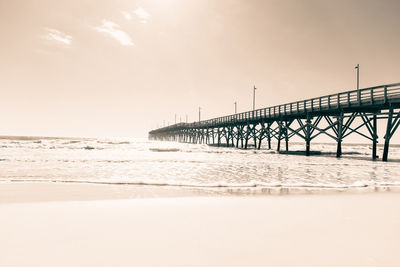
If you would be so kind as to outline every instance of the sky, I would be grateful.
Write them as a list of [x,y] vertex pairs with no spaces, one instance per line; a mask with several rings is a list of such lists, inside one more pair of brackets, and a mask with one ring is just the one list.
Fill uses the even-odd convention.
[[256,108],[260,108],[355,89],[356,85],[355,65],[360,63],[360,88],[400,82],[400,19],[400,0],[286,0],[150,0],[144,1],[112,0],[0,0],[0,31],[1,35],[0,66],[0,135],[72,136],[77,137],[146,137],[149,130],[174,122],[185,121],[187,115],[190,122],[198,119],[198,107],[202,109],[202,120],[234,113],[234,102],[238,102],[238,112],[252,110],[252,87],[256,85]]

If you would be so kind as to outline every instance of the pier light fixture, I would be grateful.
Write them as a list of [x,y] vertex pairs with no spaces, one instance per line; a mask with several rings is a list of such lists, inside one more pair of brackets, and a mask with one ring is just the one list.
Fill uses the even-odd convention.
[[199,107],[199,123],[201,120],[201,107]]
[[355,67],[357,75],[357,90],[359,90],[359,65],[358,63]]
[[257,88],[256,88],[254,84],[253,91],[253,110],[255,110],[255,92]]

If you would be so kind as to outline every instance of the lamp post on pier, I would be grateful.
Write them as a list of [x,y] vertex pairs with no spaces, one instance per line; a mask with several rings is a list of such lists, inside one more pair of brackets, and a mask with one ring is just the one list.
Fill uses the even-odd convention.
[[361,104],[361,92],[359,90],[359,64],[357,64],[355,68],[356,69],[357,77],[357,99],[359,104]]
[[235,114],[237,114],[237,102],[236,101],[234,102],[235,108]]
[[256,88],[254,84],[253,93],[253,110],[255,110],[255,92],[257,88]]
[[199,123],[201,120],[201,107],[199,107]]
[[356,69],[357,77],[357,90],[359,90],[359,64],[357,64],[355,68]]

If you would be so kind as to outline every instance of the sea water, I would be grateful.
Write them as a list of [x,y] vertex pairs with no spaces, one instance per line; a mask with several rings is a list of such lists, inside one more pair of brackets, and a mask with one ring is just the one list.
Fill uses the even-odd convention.
[[[191,187],[217,190],[238,189],[250,189],[254,190],[267,188],[315,190],[333,189],[346,190],[353,188],[383,189],[387,190],[400,185],[400,146],[390,146],[389,162],[371,161],[371,145],[363,144],[343,145],[343,158],[335,158],[336,144],[311,143],[312,151],[320,151],[321,155],[306,156],[302,155],[281,154],[276,151],[276,143],[270,151],[264,145],[260,150],[210,146],[205,144],[193,144],[173,142],[150,141],[145,139],[59,138],[31,137],[3,137],[0,141],[0,182],[12,183],[19,182],[62,182],[112,184],[166,187]],[[291,143],[289,147],[291,151],[304,151],[304,143]],[[378,153],[382,153],[382,147],[378,147]]]

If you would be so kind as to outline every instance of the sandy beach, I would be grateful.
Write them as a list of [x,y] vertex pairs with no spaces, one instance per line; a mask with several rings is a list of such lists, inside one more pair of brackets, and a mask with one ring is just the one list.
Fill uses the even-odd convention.
[[[0,252],[0,266],[399,266],[400,260],[397,254],[400,235],[400,194],[387,192],[381,193],[299,195],[250,197],[208,196],[148,197],[130,199],[125,195],[105,194],[101,186],[96,193],[86,185],[73,188],[82,197],[69,199],[51,197],[38,200],[27,194],[25,201],[16,201],[10,198],[2,197],[0,205]],[[34,189],[41,187],[43,195],[49,194],[45,184]],[[20,192],[34,187],[20,187]],[[68,185],[58,185],[66,190]],[[85,190],[89,197],[84,200]]]

